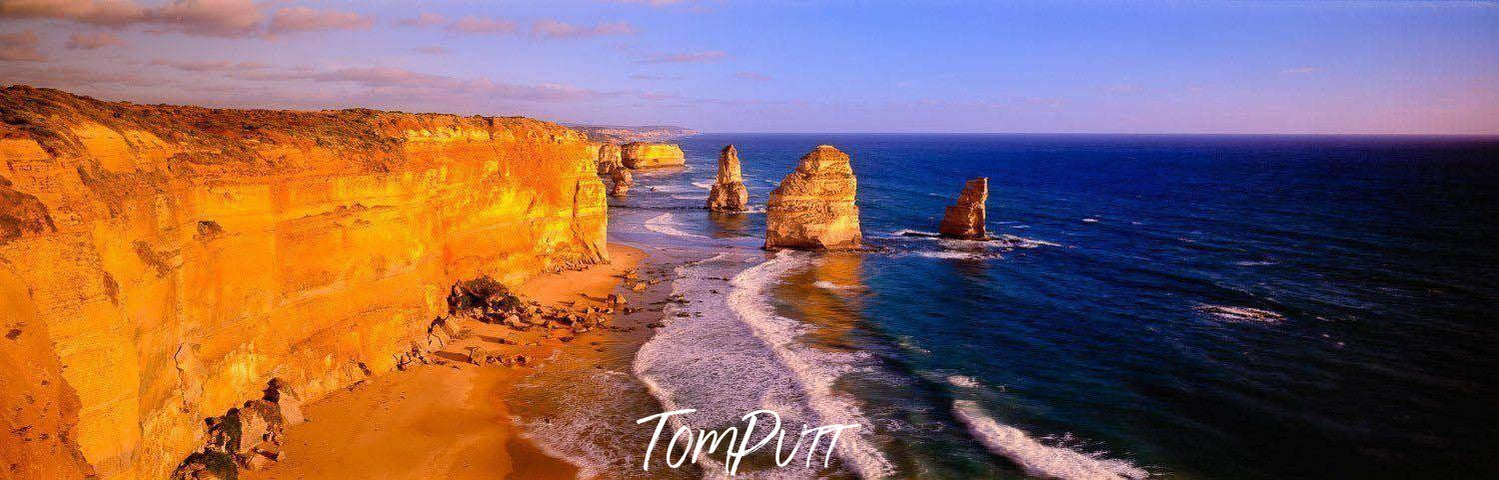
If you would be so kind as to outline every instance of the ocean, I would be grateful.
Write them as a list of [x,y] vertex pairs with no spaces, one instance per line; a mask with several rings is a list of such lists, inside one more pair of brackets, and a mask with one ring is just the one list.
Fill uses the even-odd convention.
[[[812,135],[712,134],[683,138],[688,168],[638,172],[628,199],[611,199],[611,240],[639,246],[658,256],[678,258],[663,327],[612,366],[566,387],[536,386],[537,396],[575,389],[572,418],[520,418],[538,438],[569,458],[587,458],[604,478],[661,475],[639,470],[647,430],[633,419],[668,409],[695,408],[693,427],[722,427],[754,408],[776,409],[790,425],[858,422],[863,427],[837,447],[831,466],[749,464],[739,471],[748,478],[860,477],[935,478],[1493,478],[1499,475],[1492,411],[1499,405],[1499,249],[1499,143],[1497,139],[1349,136],[957,135]],[[852,155],[867,251],[851,253],[763,252],[764,203],[769,192],[810,148],[825,142]],[[988,229],[1009,242],[971,242],[927,238],[968,177],[990,178]],[[754,210],[744,215],[711,215],[702,209],[721,146],[737,145]],[[697,469],[669,472],[690,478],[723,470],[710,459]]]

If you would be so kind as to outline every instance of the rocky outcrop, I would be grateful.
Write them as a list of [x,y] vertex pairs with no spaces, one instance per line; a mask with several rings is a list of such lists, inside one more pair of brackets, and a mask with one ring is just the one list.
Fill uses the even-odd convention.
[[612,183],[612,187],[609,193],[610,196],[618,197],[622,198],[628,195],[628,191],[633,184],[633,176],[630,170],[625,168],[616,168],[609,174]]
[[945,214],[939,226],[939,232],[941,236],[951,238],[973,240],[982,240],[988,238],[985,225],[986,219],[986,202],[988,195],[988,178],[982,177],[968,180],[959,196],[955,205],[946,207]]
[[625,167],[634,169],[685,165],[685,157],[683,151],[675,144],[636,142],[625,144],[622,148],[622,162]]
[[731,144],[722,149],[718,162],[717,179],[711,189],[707,204],[708,210],[716,212],[740,212],[747,209],[748,199],[748,193],[743,181],[740,164],[736,148]]
[[786,176],[777,188],[771,192],[767,206],[766,249],[789,248],[823,250],[843,250],[861,247],[862,237],[859,222],[859,211],[855,201],[857,187],[849,156],[829,145],[820,145],[804,156],[794,172]]
[[[582,133],[537,120],[351,110],[319,112],[232,110],[103,102],[54,90],[10,87],[0,93],[0,250],[0,333],[16,331],[14,339],[0,339],[0,419],[14,426],[0,433],[0,455],[47,478],[68,478],[92,471],[104,478],[167,478],[183,459],[205,444],[204,420],[262,397],[262,389],[274,376],[308,400],[396,366],[398,355],[424,336],[430,320],[446,312],[445,298],[453,281],[486,275],[510,284],[542,271],[605,261],[606,192]],[[18,429],[51,443],[22,442]]]
[[619,145],[606,143],[599,146],[598,151],[598,158],[597,171],[600,176],[607,176],[617,169],[624,168],[622,161],[621,148]]

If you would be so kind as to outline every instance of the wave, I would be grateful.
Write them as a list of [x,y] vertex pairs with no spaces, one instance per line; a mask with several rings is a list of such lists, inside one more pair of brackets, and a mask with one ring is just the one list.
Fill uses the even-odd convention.
[[682,231],[676,228],[675,217],[673,213],[664,213],[644,222],[644,227],[653,232],[677,237],[688,238],[706,238],[706,237]]
[[970,433],[992,453],[1009,459],[1021,467],[1027,475],[1043,478],[1066,480],[1130,480],[1147,478],[1149,473],[1125,460],[1104,458],[1097,454],[1086,454],[1065,448],[1045,445],[1021,430],[1001,423],[991,417],[975,402],[968,400],[954,401],[954,414],[968,429]]
[[[633,371],[667,409],[692,408],[699,409],[683,421],[698,427],[722,428],[750,410],[767,409],[778,412],[794,437],[798,425],[860,424],[861,428],[847,431],[835,452],[844,468],[864,478],[883,478],[895,470],[871,441],[873,422],[865,417],[854,401],[833,390],[834,381],[868,361],[868,353],[820,351],[798,343],[808,328],[806,324],[776,315],[767,291],[788,273],[811,264],[817,257],[784,251],[766,262],[759,254],[721,254],[714,259],[681,268],[672,289],[688,303],[667,305],[667,323],[637,352]],[[805,478],[827,473],[808,469],[799,461],[783,467],[739,474],[754,477]],[[721,279],[731,273],[728,295],[709,293],[724,286]],[[674,312],[691,308],[694,316],[678,319]],[[750,262],[758,262],[754,267],[744,268]]]
[[715,181],[704,181],[700,182],[692,182],[691,184],[696,187],[704,189],[710,189],[715,183]]
[[980,384],[974,377],[961,375],[951,375],[945,378],[948,382],[954,386],[964,388],[977,388]]
[[821,280],[813,283],[813,285],[819,288],[836,291],[855,291],[864,289],[863,285],[849,285],[837,284],[829,281]]
[[1241,323],[1245,322],[1256,323],[1277,324],[1284,320],[1284,315],[1273,311],[1255,308],[1205,304],[1197,306],[1196,310],[1225,321]]
[[816,351],[796,342],[805,330],[805,326],[793,320],[778,316],[768,300],[769,295],[765,290],[791,270],[810,261],[808,257],[782,251],[773,259],[734,276],[728,302],[734,311],[771,350],[780,362],[789,368],[807,396],[808,403],[823,425],[835,423],[856,423],[865,427],[853,432],[861,441],[849,443],[837,453],[861,479],[882,478],[893,473],[893,466],[872,443],[870,423],[854,403],[833,391],[833,385],[840,376],[854,369],[857,356]]

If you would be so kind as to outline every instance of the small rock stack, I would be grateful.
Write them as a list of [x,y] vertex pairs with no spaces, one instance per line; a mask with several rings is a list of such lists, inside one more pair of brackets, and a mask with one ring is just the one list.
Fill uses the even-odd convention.
[[707,205],[709,210],[715,212],[741,212],[747,209],[748,199],[748,193],[743,181],[740,164],[736,148],[731,144],[722,149],[718,162],[717,179],[710,192]]
[[610,174],[617,169],[623,168],[621,149],[620,145],[610,144],[602,144],[598,150],[597,169],[598,175],[602,177]]
[[982,240],[988,238],[985,225],[986,219],[986,202],[988,194],[987,177],[980,177],[967,181],[955,205],[946,207],[945,214],[939,226],[939,233],[944,237],[971,240]]
[[796,170],[785,177],[781,183],[770,195],[767,205],[766,249],[788,248],[818,250],[843,250],[860,248],[862,241],[859,219],[859,209],[855,203],[857,184],[848,155],[829,145],[820,145],[804,156]]
[[612,185],[609,195],[615,197],[622,198],[628,196],[628,191],[633,185],[633,176],[630,170],[626,168],[620,167],[613,170],[609,175]]

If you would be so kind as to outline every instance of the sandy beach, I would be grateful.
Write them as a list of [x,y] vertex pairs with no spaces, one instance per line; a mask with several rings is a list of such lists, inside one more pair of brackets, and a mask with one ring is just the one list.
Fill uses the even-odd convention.
[[[596,329],[565,341],[566,336],[536,330],[518,331],[505,326],[464,320],[458,326],[463,332],[434,355],[435,362],[377,376],[306,405],[307,422],[287,428],[283,458],[265,471],[243,471],[243,479],[389,478],[525,478],[530,479],[575,478],[578,467],[545,453],[532,443],[512,421],[511,406],[506,403],[516,385],[552,358],[597,356],[604,348],[593,348],[626,331],[638,331],[649,310],[629,315],[616,315],[613,329]],[[517,287],[516,295],[548,305],[602,306],[610,292],[623,294],[631,305],[645,305],[666,294],[659,288],[630,290],[631,283],[648,284],[645,280],[625,280],[626,274],[639,268],[648,255],[633,247],[610,244],[611,264],[538,276]],[[527,356],[527,366],[475,365],[467,361],[471,349],[496,354]],[[586,361],[569,364],[587,365]]]

